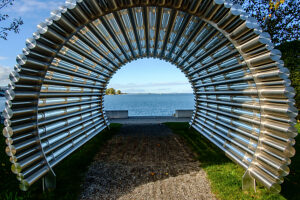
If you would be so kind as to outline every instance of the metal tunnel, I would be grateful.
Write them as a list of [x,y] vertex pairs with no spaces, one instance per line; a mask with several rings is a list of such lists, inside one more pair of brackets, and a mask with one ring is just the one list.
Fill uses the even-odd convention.
[[139,58],[152,57],[162,59],[175,65],[187,76],[193,88],[196,102],[192,119],[190,125],[218,147],[231,159],[246,170],[243,180],[256,180],[272,191],[279,192],[283,177],[289,174],[290,158],[296,153],[293,147],[297,133],[295,128],[297,112],[293,98],[296,92],[290,85],[289,72],[280,58],[282,53],[275,49],[268,33],[263,32],[256,20],[250,17],[238,6],[226,0],[67,0],[65,5],[52,12],[50,17],[38,25],[38,29],[31,38],[27,39],[23,54],[17,56],[17,64],[10,76],[9,88],[6,92],[5,125],[3,132],[7,145],[6,152],[12,164],[11,168],[20,182],[20,188],[25,191],[35,182],[49,173],[53,173],[53,167],[104,129],[109,125],[103,106],[103,100],[107,84],[115,72],[127,63]]

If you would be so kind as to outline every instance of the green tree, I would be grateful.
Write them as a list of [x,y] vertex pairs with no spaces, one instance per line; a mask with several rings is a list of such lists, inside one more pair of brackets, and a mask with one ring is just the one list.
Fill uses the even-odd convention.
[[106,91],[106,95],[115,95],[116,93],[115,89],[113,88],[108,88]]
[[[284,61],[285,65],[290,71],[290,76],[291,84],[294,88],[296,92],[296,96],[294,97],[296,101],[296,106],[299,110],[300,108],[300,41],[298,40],[299,41],[288,42],[282,43],[278,48],[282,53],[282,60]],[[300,117],[298,114],[298,119],[300,119]]]
[[[0,12],[0,39],[8,40],[7,39],[8,33],[12,31],[15,33],[19,33],[20,29],[20,27],[23,23],[23,20],[20,18],[16,19],[16,18],[13,19],[9,22],[6,21],[9,19],[9,15],[4,13]],[[0,0],[0,10],[8,6],[14,5],[13,4],[14,0]]]
[[300,5],[299,7],[300,0],[233,0],[233,3],[237,3],[242,5],[243,9],[253,17],[259,22],[263,30],[264,31],[269,33],[274,44],[277,45],[283,42],[288,41],[299,40],[300,32]]
[[117,90],[116,94],[119,95],[121,94],[121,91],[119,90]]

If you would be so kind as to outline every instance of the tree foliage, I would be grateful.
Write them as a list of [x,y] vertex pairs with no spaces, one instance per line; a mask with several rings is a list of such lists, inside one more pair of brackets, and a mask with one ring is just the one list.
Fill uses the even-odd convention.
[[[0,39],[8,40],[7,39],[8,33],[12,31],[15,33],[19,33],[20,29],[20,27],[23,23],[23,20],[20,18],[14,18],[7,23],[6,23],[9,19],[9,15],[4,13],[0,12]],[[0,10],[8,6],[14,5],[13,4],[14,0],[0,0]]]
[[[295,41],[291,42],[286,42],[277,47],[279,48],[277,49],[281,50],[282,54],[282,60],[284,61],[285,65],[290,71],[290,77],[291,83],[294,88],[296,92],[296,96],[294,97],[296,101],[296,106],[299,110],[300,108],[300,41]],[[300,115],[298,115],[298,119],[300,119]]]
[[119,90],[115,90],[114,88],[108,88],[108,90],[107,88],[105,92],[107,96],[108,95],[119,95],[123,93]]
[[108,88],[105,93],[107,94],[105,95],[115,95],[116,93],[115,89],[113,88]]
[[272,42],[277,45],[283,42],[288,41],[299,40],[300,30],[300,5],[299,7],[300,0],[233,0],[233,3],[241,4],[245,11],[258,20],[263,30],[271,35]]

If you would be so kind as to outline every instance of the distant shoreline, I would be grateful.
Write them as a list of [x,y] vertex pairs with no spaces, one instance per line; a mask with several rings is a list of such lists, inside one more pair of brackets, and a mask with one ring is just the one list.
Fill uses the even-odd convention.
[[194,94],[192,93],[126,93],[124,94],[132,95],[141,94],[142,95],[155,94],[163,95],[166,94]]
[[[194,94],[192,93],[123,93],[121,94],[114,94],[116,95],[109,94],[106,96],[111,96],[126,95],[168,95],[173,94],[171,95],[182,94]],[[3,96],[0,92],[0,98],[2,97],[6,98],[5,97],[4,93]]]

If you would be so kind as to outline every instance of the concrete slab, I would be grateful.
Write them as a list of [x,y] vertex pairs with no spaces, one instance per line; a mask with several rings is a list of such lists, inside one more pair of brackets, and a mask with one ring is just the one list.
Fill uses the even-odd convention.
[[128,110],[106,110],[105,112],[107,117],[113,119],[119,119],[128,118]]
[[192,117],[193,113],[193,110],[175,110],[175,117],[180,118],[188,118]]

